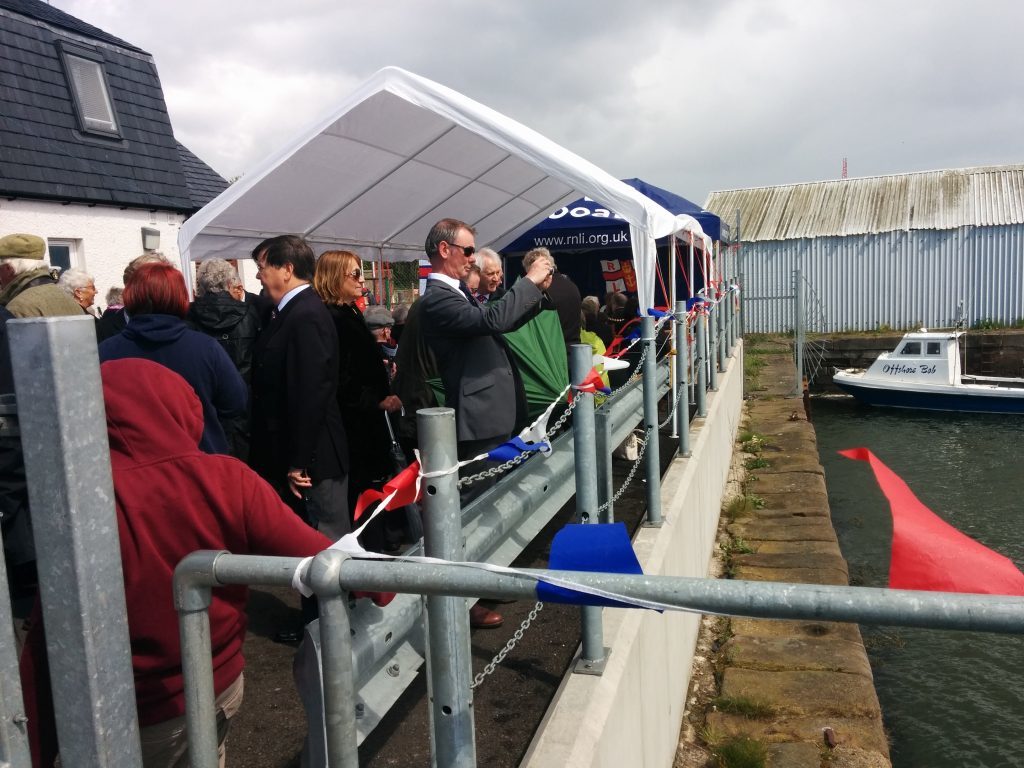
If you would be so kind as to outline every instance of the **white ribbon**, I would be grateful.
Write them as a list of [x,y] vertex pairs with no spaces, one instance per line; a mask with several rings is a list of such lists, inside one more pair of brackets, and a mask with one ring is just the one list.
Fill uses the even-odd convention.
[[[613,591],[582,584],[570,578],[553,577],[488,563],[450,561],[438,558],[422,556],[393,556],[376,553],[361,551],[357,558],[441,565],[450,565],[501,574],[523,577],[538,583],[544,582],[551,585],[601,598],[618,601],[630,606],[654,610],[687,612],[692,613],[714,613],[705,609],[687,608],[651,600],[623,595]],[[300,563],[293,578],[292,585],[308,598],[312,593],[301,580],[312,558],[306,558]],[[349,552],[355,556],[356,552]]]

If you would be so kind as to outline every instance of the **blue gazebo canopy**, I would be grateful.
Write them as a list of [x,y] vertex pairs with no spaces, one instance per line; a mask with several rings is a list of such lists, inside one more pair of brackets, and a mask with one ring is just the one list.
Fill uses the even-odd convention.
[[[560,208],[515,240],[501,249],[505,254],[522,253],[536,247],[544,246],[556,251],[573,251],[605,249],[629,249],[630,243],[628,223],[601,203],[584,197]],[[687,214],[697,220],[705,233],[713,240],[721,240],[721,221],[719,217],[681,196],[650,184],[637,178],[622,181],[674,214]]]

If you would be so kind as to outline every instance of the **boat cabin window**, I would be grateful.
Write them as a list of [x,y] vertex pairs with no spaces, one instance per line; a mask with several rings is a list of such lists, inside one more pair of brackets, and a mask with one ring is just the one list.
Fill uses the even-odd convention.
[[900,352],[901,355],[921,355],[921,342],[917,341],[911,341],[904,344]]
[[939,355],[941,352],[941,343],[936,341],[931,341],[926,343],[926,354],[931,355]]

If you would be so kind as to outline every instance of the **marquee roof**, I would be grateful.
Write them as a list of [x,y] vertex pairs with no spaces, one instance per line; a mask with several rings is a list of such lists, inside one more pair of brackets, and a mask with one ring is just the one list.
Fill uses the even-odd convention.
[[454,217],[477,227],[477,246],[506,244],[561,205],[585,195],[605,202],[638,231],[633,239],[642,306],[653,300],[654,238],[662,237],[680,228],[673,214],[601,169],[527,127],[444,86],[398,68],[381,69],[339,105],[245,175],[185,223],[178,236],[183,263],[215,257],[243,258],[264,238],[283,233],[302,234],[318,253],[331,248],[349,248],[366,257],[392,261],[420,259],[428,230],[439,218]]

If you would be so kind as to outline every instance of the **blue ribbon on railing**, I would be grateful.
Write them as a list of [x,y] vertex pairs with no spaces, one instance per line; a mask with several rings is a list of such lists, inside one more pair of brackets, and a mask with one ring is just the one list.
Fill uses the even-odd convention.
[[[607,524],[571,524],[558,531],[552,541],[548,567],[553,570],[631,574],[642,575],[643,571],[633,549],[624,523],[618,522]],[[536,592],[538,601],[569,604],[614,607],[636,607],[631,604],[546,583],[542,581],[537,584]]]

